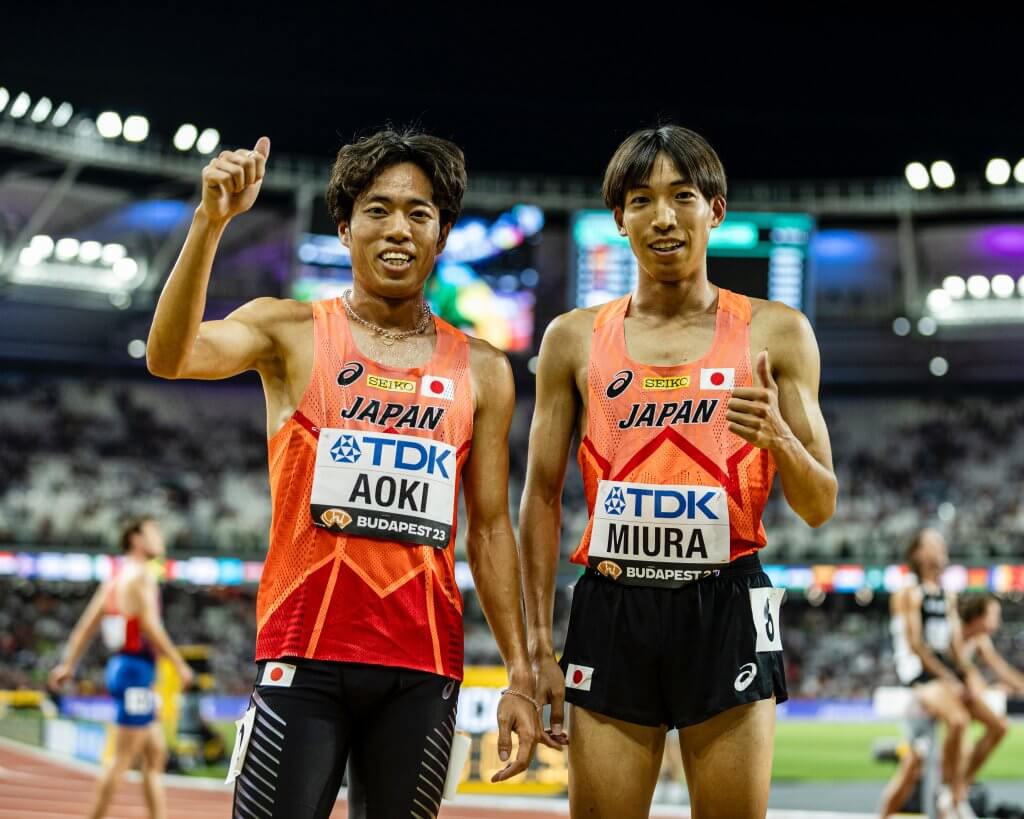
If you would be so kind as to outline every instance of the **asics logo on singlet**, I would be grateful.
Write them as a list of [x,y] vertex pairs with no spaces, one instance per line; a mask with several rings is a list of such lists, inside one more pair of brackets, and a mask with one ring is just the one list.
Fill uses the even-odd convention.
[[340,463],[354,463],[358,461],[362,454],[358,442],[354,436],[350,435],[341,435],[330,451],[333,461]]
[[627,506],[621,488],[614,488],[609,493],[605,501],[605,509],[608,514],[621,515]]
[[734,682],[734,688],[737,692],[741,692],[747,689],[755,678],[757,674],[757,666],[753,663],[747,663],[741,667],[737,676]]
[[[652,489],[639,487],[626,487],[624,492],[632,501],[633,510],[632,514],[638,517],[650,511],[655,519],[675,519],[684,518],[690,520],[702,519],[707,520],[718,520],[719,516],[707,505],[721,493],[717,490],[709,490],[698,496],[697,490]],[[621,488],[615,487],[609,491],[605,504],[607,514],[620,515],[627,509],[627,501]],[[646,498],[652,499],[645,503]]]
[[339,372],[337,378],[337,384],[344,387],[354,383],[363,374],[365,367],[359,362],[347,362]]
[[621,370],[615,374],[614,378],[608,385],[606,389],[606,394],[608,398],[615,398],[623,393],[633,380],[634,375],[632,371],[628,370]]

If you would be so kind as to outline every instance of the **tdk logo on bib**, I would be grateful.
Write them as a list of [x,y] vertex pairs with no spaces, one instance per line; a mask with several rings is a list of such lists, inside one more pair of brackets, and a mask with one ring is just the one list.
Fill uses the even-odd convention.
[[372,466],[412,471],[424,471],[429,475],[439,475],[445,479],[451,478],[448,470],[452,447],[442,446],[410,439],[401,440],[394,436],[373,436],[363,435],[363,445],[369,447]]
[[626,505],[622,490],[616,486],[609,493],[605,501],[605,509],[608,514],[616,515],[620,515],[625,511]]
[[718,521],[719,517],[710,506],[721,493],[721,490],[698,490],[654,489],[636,486],[629,486],[624,490],[617,486],[610,490],[604,504],[607,514],[619,516],[629,509],[632,515],[638,518],[646,514],[652,516],[656,520],[670,520],[677,519]]
[[354,463],[358,461],[361,455],[361,451],[358,442],[354,436],[345,434],[341,436],[331,449],[331,455],[334,461],[340,463]]

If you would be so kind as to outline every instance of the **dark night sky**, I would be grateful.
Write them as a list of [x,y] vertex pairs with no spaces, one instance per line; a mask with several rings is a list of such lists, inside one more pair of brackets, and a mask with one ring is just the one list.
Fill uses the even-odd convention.
[[71,101],[79,110],[146,114],[155,134],[168,138],[183,120],[218,127],[226,143],[247,145],[266,132],[280,151],[328,158],[344,139],[386,121],[420,123],[435,133],[455,138],[466,150],[470,171],[547,173],[597,176],[623,136],[662,117],[699,130],[715,144],[732,179],[895,176],[909,160],[950,159],[964,175],[980,172],[989,156],[1024,157],[1024,106],[1020,105],[1021,49],[1008,18],[944,21],[932,10],[927,18],[752,17],[737,5],[716,19],[681,17],[653,4],[617,4],[571,18],[507,4],[480,3],[470,8],[431,2],[412,14],[393,3],[312,5],[241,3],[219,12],[109,6],[101,13],[78,1],[5,9],[0,86]]

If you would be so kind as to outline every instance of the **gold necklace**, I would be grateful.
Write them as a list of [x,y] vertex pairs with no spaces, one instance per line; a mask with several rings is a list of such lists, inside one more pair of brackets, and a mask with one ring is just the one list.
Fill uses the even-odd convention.
[[348,316],[381,337],[382,343],[391,347],[395,342],[403,340],[414,335],[422,335],[428,328],[431,318],[431,308],[425,299],[421,304],[421,314],[414,329],[396,332],[380,326],[362,317],[355,311],[350,302],[352,290],[347,288],[342,295],[342,302]]

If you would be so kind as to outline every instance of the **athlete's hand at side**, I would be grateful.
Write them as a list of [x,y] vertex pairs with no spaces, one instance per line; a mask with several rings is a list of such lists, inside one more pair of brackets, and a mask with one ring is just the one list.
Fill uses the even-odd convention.
[[176,670],[180,681],[181,687],[183,691],[188,689],[194,680],[195,674],[187,662],[181,661],[183,662],[175,663]]
[[270,139],[264,136],[259,139],[252,150],[246,149],[223,151],[202,170],[202,198],[198,211],[212,222],[217,223],[226,222],[235,216],[249,210],[255,202],[261,187],[270,150]]
[[68,682],[72,680],[74,675],[74,668],[66,663],[60,663],[52,669],[48,677],[48,685],[51,690],[57,691],[61,688]]
[[757,447],[771,450],[796,437],[782,416],[779,406],[779,389],[772,375],[767,350],[763,350],[758,356],[754,374],[755,386],[734,388],[728,407],[727,417],[730,431]]
[[546,704],[551,705],[550,728],[542,730],[539,739],[541,743],[553,749],[560,750],[569,743],[564,727],[565,677],[553,655],[534,660],[533,667],[538,701],[542,707]]
[[[499,735],[497,745],[500,759],[508,764],[491,778],[491,782],[499,782],[507,780],[527,770],[529,766],[540,731],[539,715],[533,705],[526,698],[506,693],[499,701],[497,716]],[[512,750],[512,733],[517,735],[518,749],[515,758],[509,761]]]

